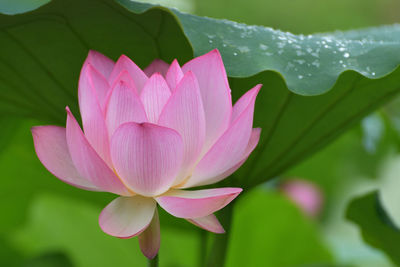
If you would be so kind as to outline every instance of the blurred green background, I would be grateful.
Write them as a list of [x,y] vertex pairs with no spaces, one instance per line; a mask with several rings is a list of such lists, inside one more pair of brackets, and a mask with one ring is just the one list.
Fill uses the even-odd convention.
[[[337,266],[388,267],[393,265],[385,255],[362,242],[357,226],[344,219],[345,208],[351,198],[377,188],[382,190],[384,204],[396,223],[400,225],[399,197],[395,188],[400,188],[398,174],[400,170],[400,100],[395,100],[363,121],[320,152],[284,174],[280,179],[256,188],[240,199],[236,207],[228,255],[227,266]],[[0,182],[0,208],[2,212],[0,223],[0,266],[145,266],[145,260],[139,251],[136,239],[120,240],[104,235],[97,225],[97,217],[102,208],[112,199],[112,195],[82,191],[64,184],[49,174],[35,156],[29,129],[36,122],[1,117],[4,132],[8,132],[8,138],[0,141],[0,166],[3,178]],[[166,0],[147,2],[158,3],[198,15],[229,19],[249,24],[258,24],[296,33],[308,33],[350,29],[392,23],[400,21],[400,0],[284,0],[276,1],[250,0]],[[200,266],[200,241],[205,233],[187,223],[162,214],[162,225],[161,266]],[[279,182],[297,177],[311,181],[321,188],[324,196],[324,204],[321,214],[316,218],[311,218],[278,190]],[[207,239],[212,239],[212,234],[206,234]]]

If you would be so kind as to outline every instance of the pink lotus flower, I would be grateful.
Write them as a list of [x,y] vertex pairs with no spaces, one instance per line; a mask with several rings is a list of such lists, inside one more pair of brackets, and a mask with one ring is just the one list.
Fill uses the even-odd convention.
[[86,190],[111,192],[120,196],[103,209],[99,218],[100,227],[107,234],[121,238],[128,238],[139,235],[139,243],[143,253],[149,258],[153,258],[158,252],[160,240],[159,220],[157,210],[157,203],[170,214],[188,221],[211,232],[220,233],[224,230],[213,213],[221,209],[233,200],[243,190],[239,188],[223,188],[189,191],[181,189],[216,183],[227,177],[242,165],[259,141],[260,129],[252,129],[255,100],[261,85],[258,85],[241,97],[233,108],[228,81],[222,60],[218,51],[214,50],[207,54],[193,59],[181,68],[175,59],[170,66],[161,60],[156,60],[143,71],[125,55],[121,56],[116,63],[98,52],[90,51],[81,71],[79,83],[79,103],[84,133],[67,106],[66,128],[55,126],[39,126],[32,129],[36,152],[43,165],[53,174],[66,183]]
[[297,179],[289,180],[284,183],[281,187],[282,192],[290,199],[306,214],[312,217],[316,217],[320,212],[322,208],[323,204],[323,196],[322,192],[318,186],[309,181],[304,180],[296,178]]

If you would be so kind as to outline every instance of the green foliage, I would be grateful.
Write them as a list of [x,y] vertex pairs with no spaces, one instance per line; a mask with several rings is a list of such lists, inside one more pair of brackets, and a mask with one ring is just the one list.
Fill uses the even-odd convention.
[[2,129],[0,141],[0,153],[4,151],[7,147],[8,145],[13,139],[15,133],[18,129],[22,121],[21,119],[13,117],[1,116],[0,119],[0,125],[2,125]]
[[280,266],[280,267],[322,263],[327,264],[332,263],[332,259],[330,254],[318,236],[318,230],[315,224],[303,215],[288,199],[277,193],[260,189],[253,191],[244,197],[235,205],[233,224],[231,231],[231,238],[228,250],[227,266],[237,267],[242,266]]
[[12,0],[2,0],[2,2],[0,8],[0,12],[6,14],[17,14],[27,12],[37,8],[51,1],[52,0],[16,0],[18,1]]
[[348,191],[349,186],[354,183],[356,179],[364,178],[378,180],[381,174],[382,165],[389,156],[395,152],[393,144],[397,142],[398,135],[392,131],[391,125],[387,123],[379,113],[375,113],[363,120],[362,124],[371,119],[378,120],[381,128],[379,136],[375,135],[373,152],[365,147],[365,139],[371,139],[370,134],[365,127],[355,126],[344,134],[332,142],[325,148],[321,151],[313,155],[291,169],[285,172],[284,177],[289,179],[296,177],[309,180],[319,186],[323,193],[324,197],[324,211],[326,215],[338,206],[338,199],[342,198],[343,191]]
[[13,267],[20,266],[22,262],[21,255],[18,251],[18,250],[13,247],[7,240],[2,237],[0,237],[0,266],[8,266]]
[[400,265],[400,257],[399,253],[400,241],[400,229],[396,226],[393,223],[384,209],[379,199],[379,195],[376,191],[353,200],[350,204],[347,211],[346,217],[359,226],[364,240],[374,247],[381,249],[398,265]]
[[395,0],[327,0],[323,1],[307,0],[284,0],[276,1],[254,0],[243,1],[239,0],[221,0],[217,1],[209,0],[195,0],[196,12],[199,15],[220,18],[226,18],[231,20],[260,25],[266,25],[275,28],[298,33],[310,33],[326,31],[341,30],[371,26],[379,24],[388,24],[398,22],[398,12],[400,5],[399,1]]
[[54,253],[46,253],[44,254],[27,261],[21,266],[25,267],[73,267],[72,263],[71,262],[66,255],[62,254],[64,253],[52,252]]

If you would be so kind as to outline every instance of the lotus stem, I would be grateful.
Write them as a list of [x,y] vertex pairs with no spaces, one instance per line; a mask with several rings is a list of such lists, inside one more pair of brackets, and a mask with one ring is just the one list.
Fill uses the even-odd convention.
[[156,255],[157,256],[152,259],[148,259],[148,267],[158,267],[159,257],[160,256]]
[[206,263],[207,258],[207,241],[208,233],[203,229],[199,229],[199,239],[200,243],[199,250],[199,267],[204,267]]
[[227,248],[229,241],[229,236],[231,228],[234,202],[230,205],[222,209],[218,216],[221,222],[224,227],[226,232],[225,234],[215,235],[211,249],[207,261],[207,267],[214,267],[216,266],[223,267],[225,263]]

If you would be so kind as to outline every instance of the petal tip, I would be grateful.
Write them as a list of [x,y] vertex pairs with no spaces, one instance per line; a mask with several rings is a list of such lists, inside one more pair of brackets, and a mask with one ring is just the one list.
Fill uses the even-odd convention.
[[95,55],[93,56],[100,54],[101,54],[101,53],[93,49],[89,49],[88,54],[88,56]]
[[130,60],[130,59],[127,55],[123,54],[118,58],[121,59],[125,59]]
[[72,112],[68,106],[65,108],[67,115],[67,122],[68,120],[69,119],[75,119],[74,114],[73,116]]
[[238,194],[242,192],[244,190],[241,188],[237,188],[236,187],[237,191]]
[[157,255],[159,251],[158,250],[153,252],[154,251],[149,251],[151,252],[144,250],[141,249],[141,251],[145,257],[149,259],[150,260],[154,259]]
[[253,94],[253,97],[256,97],[260,91],[263,85],[264,84],[257,84],[257,85],[253,87],[253,88],[248,91],[249,93]]
[[222,225],[220,224],[219,223],[218,227],[217,227],[211,231],[212,233],[219,234],[225,234],[226,232]]
[[243,190],[242,188],[231,188],[230,187],[231,191],[229,194],[233,196],[234,196],[232,200],[236,198]]
[[218,218],[213,214],[211,214],[205,217],[191,219],[187,219],[189,222],[201,228],[210,232],[218,234],[222,234],[225,233],[225,230],[221,224],[218,220]]
[[220,55],[220,53],[218,49],[219,48],[215,48],[208,53],[214,53],[218,55]]
[[95,59],[94,58],[103,56],[103,54],[95,50],[91,49],[88,52],[86,61],[85,61],[84,65],[90,64],[91,60]]
[[125,61],[132,62],[133,62],[127,55],[123,54],[118,58],[117,63],[119,62],[120,63]]
[[164,79],[164,78],[160,72],[156,72],[152,74],[149,79]]
[[41,127],[39,126],[34,126],[30,128],[31,132],[34,136],[37,135],[38,127]]
[[221,230],[217,232],[217,231],[214,233],[219,234],[225,234],[226,232],[224,228],[221,228]]
[[196,75],[190,70],[188,71],[187,71],[179,82],[177,86],[178,87],[180,86],[178,85],[184,84],[182,83],[186,80],[190,80],[191,83],[196,83],[198,87],[198,81]]
[[185,76],[194,77],[195,76],[192,70],[188,70],[184,75]]
[[257,91],[258,92],[259,92],[263,85],[264,84],[257,84],[255,87]]
[[178,60],[176,58],[172,61],[171,65],[176,64],[179,66],[180,66]]

